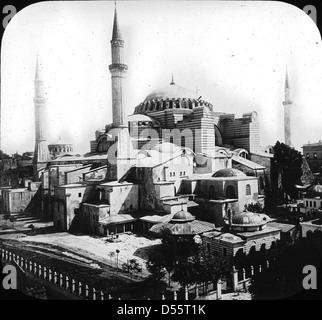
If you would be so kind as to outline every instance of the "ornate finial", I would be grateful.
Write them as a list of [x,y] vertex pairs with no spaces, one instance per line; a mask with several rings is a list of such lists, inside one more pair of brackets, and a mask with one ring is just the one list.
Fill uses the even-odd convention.
[[172,80],[170,84],[171,85],[175,85],[173,76],[173,72],[172,75]]
[[288,73],[287,67],[286,66],[286,71],[285,84],[285,88],[289,88],[289,84]]

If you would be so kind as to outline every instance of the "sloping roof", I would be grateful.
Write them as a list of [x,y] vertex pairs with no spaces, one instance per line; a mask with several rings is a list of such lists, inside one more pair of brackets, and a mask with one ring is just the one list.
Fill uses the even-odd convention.
[[268,226],[279,229],[283,233],[288,232],[296,228],[296,226],[292,224],[288,224],[276,222],[270,222],[269,221]]
[[165,223],[160,223],[155,225],[151,227],[150,231],[156,233],[161,233],[161,229],[166,229],[170,230],[172,234],[177,235],[195,235],[210,231],[215,229],[215,225],[211,223],[205,221],[197,220],[187,222],[183,223],[174,223],[170,221]]
[[236,155],[232,156],[232,160],[241,164],[253,170],[262,170],[266,169],[265,167],[254,162],[239,156],[234,156]]
[[114,224],[118,224],[130,222],[133,222],[137,220],[137,218],[129,214],[117,214],[117,215],[104,218],[99,220],[99,223],[103,225]]
[[267,158],[273,158],[274,156],[274,154],[265,152],[263,151],[259,151],[255,152],[251,152],[251,154],[256,155]]

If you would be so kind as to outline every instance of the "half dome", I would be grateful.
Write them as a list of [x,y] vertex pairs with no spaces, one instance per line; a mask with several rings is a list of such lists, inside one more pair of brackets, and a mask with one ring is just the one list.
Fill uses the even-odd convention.
[[212,177],[217,177],[215,178],[224,177],[246,177],[245,173],[237,169],[231,168],[227,168],[219,170],[212,175]]

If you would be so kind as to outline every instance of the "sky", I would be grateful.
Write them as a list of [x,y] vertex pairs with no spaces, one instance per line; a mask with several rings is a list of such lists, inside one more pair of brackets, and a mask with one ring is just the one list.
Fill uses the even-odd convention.
[[[319,129],[322,122],[322,55],[321,36],[313,20],[297,7],[281,2],[227,1],[117,1],[117,8],[120,27],[124,42],[124,62],[129,66],[125,83],[125,104],[128,114],[132,114],[136,106],[140,104],[151,91],[170,84],[172,73],[176,84],[194,91],[198,89],[204,100],[209,101],[217,112],[235,113],[238,117],[247,112],[256,111],[260,118],[261,146],[274,145],[277,140],[284,142],[283,123],[283,108],[285,73],[287,68],[291,87],[292,111],[292,134],[294,147],[300,151],[303,144],[322,140],[322,134]],[[82,154],[90,151],[90,140],[94,140],[96,130],[112,122],[111,76],[108,67],[111,62],[110,42],[112,33],[114,10],[114,1],[48,1],[34,4],[18,12],[13,18],[5,30],[1,45],[1,149],[7,153],[33,151],[35,138],[34,119],[34,81],[37,53],[42,61],[48,102],[48,143],[61,138],[74,144],[74,151]]]

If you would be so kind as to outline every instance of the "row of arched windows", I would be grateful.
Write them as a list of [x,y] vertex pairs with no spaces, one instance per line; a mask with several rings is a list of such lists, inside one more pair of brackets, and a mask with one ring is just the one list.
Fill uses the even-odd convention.
[[[234,186],[230,185],[228,186],[227,186],[225,194],[227,199],[232,199],[236,197],[235,193],[235,189]],[[215,187],[212,185],[210,185],[208,191],[208,195],[210,199],[214,199],[216,194],[215,193]],[[246,186],[246,195],[251,195],[251,187],[248,183]]]
[[155,111],[163,110],[168,109],[184,108],[185,109],[193,109],[194,107],[203,106],[203,105],[212,107],[213,106],[209,103],[205,101],[201,100],[192,100],[188,99],[176,100],[175,99],[171,100],[167,99],[168,100],[155,101],[151,101],[145,102],[136,107],[136,113],[142,112]]

